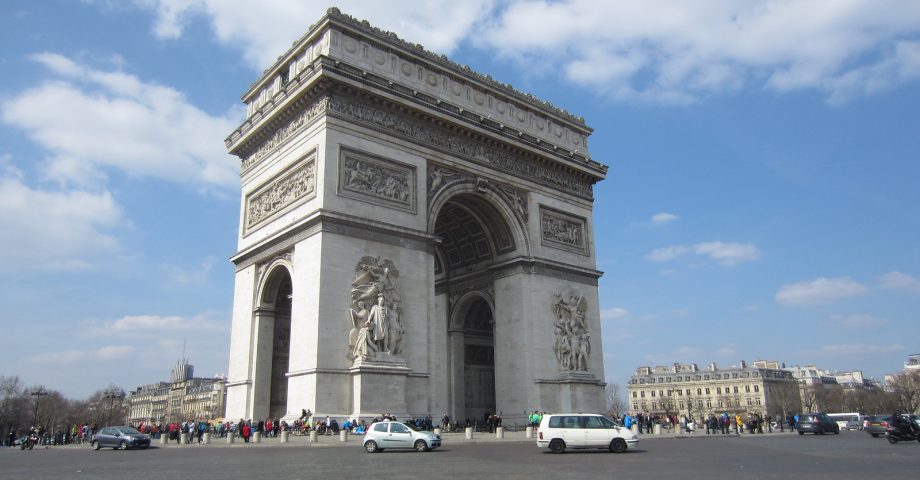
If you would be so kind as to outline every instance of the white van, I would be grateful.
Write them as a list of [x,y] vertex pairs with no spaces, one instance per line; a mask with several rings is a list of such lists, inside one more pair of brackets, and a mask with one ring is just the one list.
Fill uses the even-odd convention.
[[617,424],[605,416],[597,414],[573,413],[547,414],[543,416],[537,434],[537,446],[541,448],[548,448],[554,453],[562,453],[568,448],[574,449],[593,448],[606,448],[615,453],[622,453],[630,449],[634,449],[638,444],[637,435],[630,430]]

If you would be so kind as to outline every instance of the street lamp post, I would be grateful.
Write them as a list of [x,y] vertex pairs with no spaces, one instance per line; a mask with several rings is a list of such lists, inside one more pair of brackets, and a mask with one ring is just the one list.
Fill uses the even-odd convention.
[[50,393],[44,389],[44,387],[39,386],[39,387],[31,391],[30,395],[35,397],[33,415],[32,426],[35,426],[37,421],[37,414],[39,403],[40,398]]
[[112,412],[114,408],[114,403],[117,398],[119,401],[125,397],[124,394],[115,390],[110,390],[105,396],[105,398],[109,399],[109,409],[107,417],[107,423],[112,424]]

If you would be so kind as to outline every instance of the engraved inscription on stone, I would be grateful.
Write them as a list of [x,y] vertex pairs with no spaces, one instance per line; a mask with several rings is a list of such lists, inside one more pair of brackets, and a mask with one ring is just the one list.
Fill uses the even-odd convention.
[[339,194],[343,196],[412,212],[416,212],[415,175],[415,167],[343,147],[340,151],[339,174]]
[[590,336],[585,321],[587,306],[587,301],[580,292],[569,292],[567,293],[557,293],[555,301],[552,305],[552,310],[555,317],[554,324],[554,350],[559,369],[563,371],[587,371],[590,352]]
[[315,152],[312,152],[276,176],[261,187],[246,197],[245,208],[245,228],[246,234],[288,208],[307,200],[315,195]]
[[541,231],[542,239],[544,245],[584,254],[588,253],[585,239],[586,231],[586,219],[548,208],[540,205]]

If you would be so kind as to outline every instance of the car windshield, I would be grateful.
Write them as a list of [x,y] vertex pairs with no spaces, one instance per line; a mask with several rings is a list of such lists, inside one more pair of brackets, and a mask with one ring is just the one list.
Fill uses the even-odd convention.
[[139,431],[132,427],[120,427],[117,429],[123,433],[123,434],[132,435],[139,435],[140,433]]

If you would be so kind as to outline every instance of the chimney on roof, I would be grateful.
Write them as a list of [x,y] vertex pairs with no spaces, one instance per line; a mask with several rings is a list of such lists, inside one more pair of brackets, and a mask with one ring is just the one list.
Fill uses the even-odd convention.
[[740,363],[740,368],[743,369],[747,367],[746,362],[743,360],[741,360]]
[[711,362],[708,366],[709,370],[711,371],[715,371],[717,370],[717,366],[715,362]]

